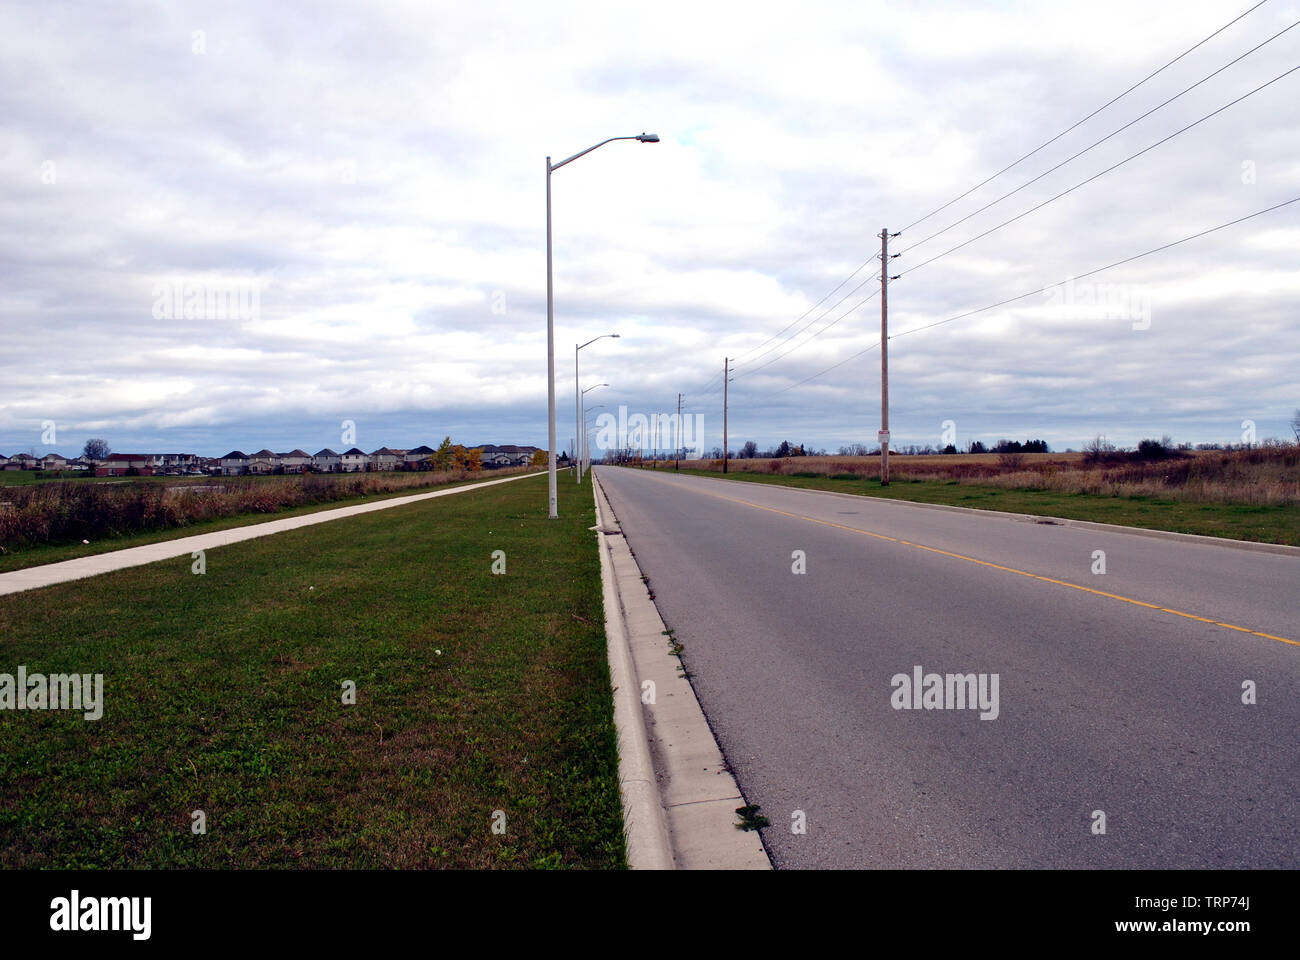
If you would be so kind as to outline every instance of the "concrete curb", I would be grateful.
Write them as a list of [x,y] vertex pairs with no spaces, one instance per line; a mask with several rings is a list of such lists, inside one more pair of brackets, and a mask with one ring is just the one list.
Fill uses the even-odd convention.
[[605,532],[608,523],[602,510],[601,497],[592,484],[596,508],[596,534],[601,566],[606,636],[614,703],[614,719],[618,735],[619,775],[628,863],[631,869],[673,869],[674,863],[667,826],[650,752],[635,673],[613,566],[611,538]]
[[772,486],[835,497],[846,498],[860,502],[864,499],[908,507],[973,514],[999,516],[1021,521],[1050,520],[1064,526],[1178,541],[1190,544],[1201,544],[1250,551],[1300,557],[1300,547],[1287,545],[1190,534],[1036,514],[1022,514],[1009,512],[912,501],[883,497],[867,497],[863,495],[822,490],[778,484],[757,484],[751,481],[740,481],[722,477],[701,477],[750,488]]
[[[655,824],[655,812],[645,808],[652,801],[665,827],[672,865],[679,869],[768,869],[772,868],[758,833],[738,830],[736,809],[746,802],[720,751],[689,681],[678,671],[680,660],[672,654],[664,625],[598,479],[593,472],[593,493],[597,506],[597,531],[600,538],[612,675],[617,683],[615,712],[621,740],[630,748],[626,770],[620,756],[620,774],[626,783],[638,775],[648,761],[654,776],[654,789],[624,790],[625,818],[628,823],[629,860],[636,869],[642,865],[633,859],[651,861],[660,851],[648,847],[659,840],[653,829],[645,830],[634,852],[633,826]],[[616,635],[625,649],[614,650]],[[639,754],[644,742],[647,755]]]
[[117,570],[190,555],[196,551],[205,550],[320,523],[469,491],[539,475],[532,473],[479,482],[418,494],[397,497],[238,527],[220,531],[158,542],[55,563],[35,566],[0,574],[0,596],[89,577]]

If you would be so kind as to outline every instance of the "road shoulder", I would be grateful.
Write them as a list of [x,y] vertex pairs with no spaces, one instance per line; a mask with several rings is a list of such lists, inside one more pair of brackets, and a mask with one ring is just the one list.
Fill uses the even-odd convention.
[[746,803],[724,759],[688,679],[679,670],[680,660],[673,656],[665,626],[649,594],[639,568],[610,505],[593,472],[593,487],[606,602],[606,624],[620,744],[620,777],[623,793],[629,864],[635,869],[771,869],[758,833],[739,830],[736,809]]

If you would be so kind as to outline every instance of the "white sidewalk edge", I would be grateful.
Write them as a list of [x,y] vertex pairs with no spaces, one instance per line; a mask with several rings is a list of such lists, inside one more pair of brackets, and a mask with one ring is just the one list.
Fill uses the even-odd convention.
[[0,574],[0,596],[174,558],[247,540],[348,517],[469,491],[539,475],[530,473],[486,481],[481,481],[419,494],[409,495],[330,509],[203,534],[179,538],[47,564],[34,566]]
[[[596,504],[611,667],[615,683],[616,721],[628,761],[621,759],[630,864],[638,869],[664,862],[679,869],[772,869],[758,832],[738,830],[737,808],[747,804],[714,736],[689,680],[680,671],[681,660],[673,655],[666,629],[595,471],[591,474]],[[643,831],[634,838],[633,827]]]

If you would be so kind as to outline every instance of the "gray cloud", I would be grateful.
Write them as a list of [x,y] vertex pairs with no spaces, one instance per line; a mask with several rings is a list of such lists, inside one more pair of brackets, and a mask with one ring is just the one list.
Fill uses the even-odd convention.
[[[663,144],[617,143],[555,174],[557,397],[561,443],[572,433],[572,344],[605,331],[623,335],[583,352],[584,383],[611,382],[600,402],[644,412],[673,410],[679,390],[719,443],[721,358],[742,356],[732,394],[732,441],[795,439],[826,446],[873,437],[879,418],[879,356],[874,350],[805,385],[786,389],[876,342],[879,304],[872,299],[815,338],[808,338],[875,288],[875,281],[774,352],[762,346],[874,253],[881,226],[898,229],[1020,156],[1231,18],[1219,4],[1163,2],[1066,9],[1042,2],[1016,12],[941,3],[857,7],[812,3],[797,18],[680,4],[618,11],[597,3],[547,10],[492,3],[213,7],[132,3],[106,8],[11,4],[0,16],[0,199],[0,322],[5,334],[0,450],[38,449],[41,420],[57,419],[64,453],[94,433],[118,446],[201,451],[336,444],[339,419],[358,419],[363,446],[456,440],[543,443],[546,425],[543,156],[564,157],[603,137],[655,130]],[[935,442],[942,419],[956,419],[961,437],[1042,436],[1063,448],[1102,432],[1124,443],[1165,432],[1190,440],[1235,440],[1245,417],[1277,436],[1300,401],[1296,206],[1101,275],[1091,282],[1123,289],[1127,307],[1150,306],[1151,326],[1039,295],[891,343],[892,428],[902,442]],[[907,275],[891,288],[891,331],[903,332],[1091,269],[1300,195],[1299,73],[1043,209],[924,268],[915,265],[1113,164],[1299,62],[1300,27],[1092,152],[894,262]],[[1294,7],[1270,3],[1135,93],[981,191],[906,232],[893,249],[903,250],[1128,121],[1299,17]],[[225,293],[254,286],[258,314],[245,317],[157,316],[158,289]],[[751,369],[806,341],[777,364]]]

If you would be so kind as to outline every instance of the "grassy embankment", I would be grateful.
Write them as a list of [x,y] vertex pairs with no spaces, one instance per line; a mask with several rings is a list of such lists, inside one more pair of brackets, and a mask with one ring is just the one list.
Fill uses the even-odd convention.
[[[1247,451],[1209,451],[1147,463],[1130,461],[1088,462],[1079,454],[891,456],[891,486],[879,487],[879,457],[812,457],[730,462],[729,479],[781,484],[836,492],[1116,524],[1194,534],[1300,546],[1300,446]],[[683,461],[683,472],[719,476],[721,461]]]
[[[587,486],[561,501],[560,520],[547,520],[543,479],[532,478],[225,547],[207,554],[205,575],[193,574],[189,557],[0,598],[0,671],[104,673],[104,715],[96,722],[69,711],[0,712],[0,867],[606,867],[624,865],[611,693],[605,652],[599,562],[590,531],[595,515]],[[494,549],[506,552],[506,575],[490,573]],[[356,683],[356,705],[342,704],[343,681]],[[206,813],[207,835],[191,832],[196,809]],[[492,833],[494,811],[504,813],[505,834]]]

